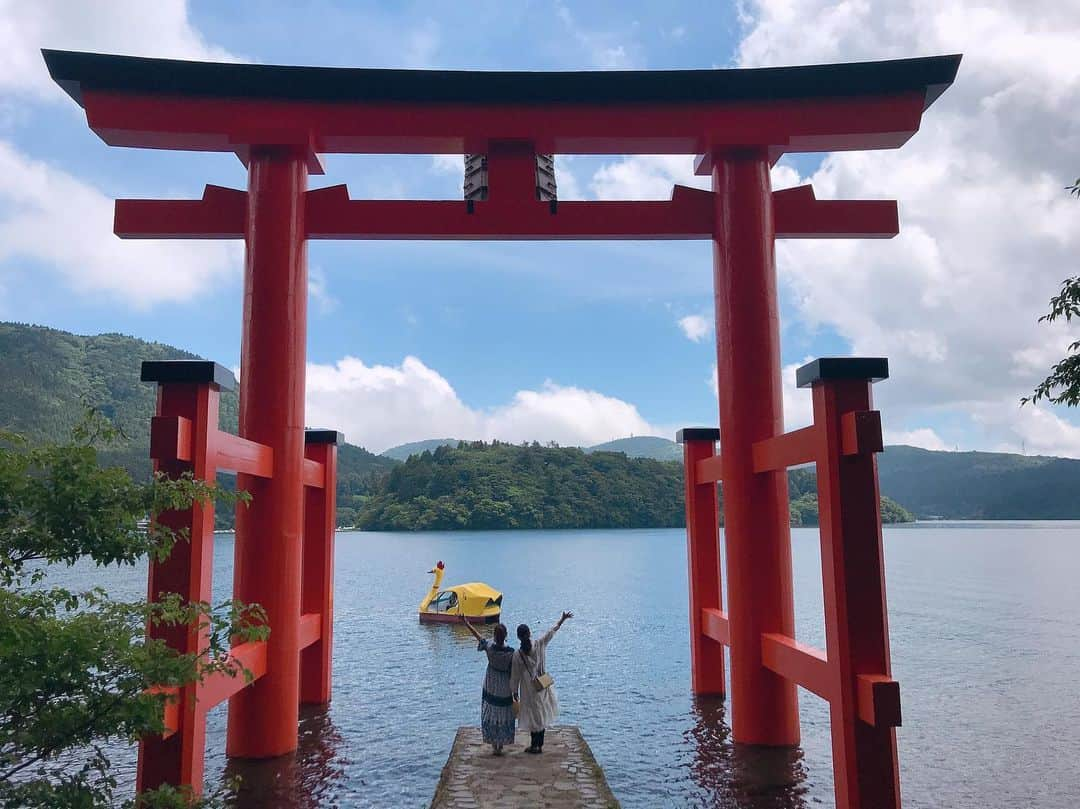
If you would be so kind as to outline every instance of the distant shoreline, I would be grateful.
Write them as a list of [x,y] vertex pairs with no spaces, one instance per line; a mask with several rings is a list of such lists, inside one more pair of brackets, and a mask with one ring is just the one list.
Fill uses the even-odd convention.
[[[337,527],[337,532],[384,534],[400,534],[404,535],[437,533],[450,535],[466,533],[531,532],[618,531],[654,531],[685,530],[684,526],[630,527],[576,527],[540,528],[533,527],[513,528],[429,529],[418,530],[386,529],[370,529],[353,526]],[[1075,523],[1080,525],[1080,519],[1034,518],[968,519],[950,519],[936,520],[918,520],[883,524],[884,528],[959,524],[966,525],[991,524]],[[805,525],[803,526],[791,526],[792,529],[816,529],[819,525]]]
[[[631,527],[574,527],[540,528],[533,527],[513,528],[508,527],[492,528],[406,530],[400,529],[368,529],[355,526],[338,526],[334,531],[342,533],[400,534],[404,535],[437,533],[449,535],[475,533],[522,532],[535,532],[612,531],[632,531],[685,530],[684,526]],[[929,520],[922,519],[908,522],[884,523],[882,527],[905,527],[959,524],[964,525],[990,524],[997,525],[1043,523],[1049,524],[1062,523],[1080,523],[1080,519],[1038,518],[975,518],[969,519],[950,518]],[[234,534],[236,529],[215,529],[214,534]],[[811,529],[820,527],[816,525],[790,526],[794,529]]]

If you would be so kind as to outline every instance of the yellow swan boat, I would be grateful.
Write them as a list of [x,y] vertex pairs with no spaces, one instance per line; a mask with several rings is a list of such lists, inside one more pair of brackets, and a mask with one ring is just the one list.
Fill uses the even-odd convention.
[[501,613],[502,593],[481,582],[473,582],[441,588],[445,565],[440,560],[435,567],[428,572],[434,574],[434,581],[429,591],[419,606],[419,622],[424,623],[453,622],[460,621],[462,614],[475,623],[498,623]]

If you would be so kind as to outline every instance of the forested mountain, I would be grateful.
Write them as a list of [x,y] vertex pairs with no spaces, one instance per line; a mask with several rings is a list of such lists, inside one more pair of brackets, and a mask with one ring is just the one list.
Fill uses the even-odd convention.
[[[644,436],[615,441],[582,450],[550,447],[464,444],[445,438],[413,443],[376,456],[358,447],[343,445],[339,453],[339,524],[410,528],[452,524],[459,527],[672,525],[682,523],[681,464],[631,456],[679,457],[682,448],[665,438]],[[123,465],[140,478],[149,474],[148,435],[154,404],[154,386],[138,381],[143,360],[198,359],[195,355],[173,347],[116,334],[81,336],[43,327],[0,322],[0,429],[21,433],[33,440],[63,441],[83,415],[85,405],[97,407],[122,429],[128,440],[102,453],[104,462]],[[1080,460],[978,452],[952,453],[890,445],[878,458],[882,492],[923,518],[982,519],[1080,519]],[[813,524],[818,517],[812,470],[798,469],[789,474],[793,524]],[[224,391],[221,400],[221,428],[236,431],[237,395]],[[888,519],[902,519],[904,515],[885,499],[883,511]],[[403,467],[393,456],[417,452]],[[231,523],[231,514],[219,513],[221,526]]]
[[[672,527],[684,525],[683,464],[644,458],[628,458],[624,453],[588,452],[575,448],[461,441],[456,447],[444,446],[412,456],[386,476],[360,513],[358,526],[373,530],[440,530],[510,528],[623,528]],[[789,473],[792,525],[817,525],[817,505],[814,472],[804,468]],[[902,508],[883,497],[883,518],[889,522],[910,521],[914,517]]]
[[[142,360],[199,359],[194,354],[166,345],[148,342],[117,334],[81,336],[49,328],[0,322],[0,428],[24,435],[31,440],[64,441],[84,415],[86,406],[96,407],[122,430],[128,441],[101,454],[107,463],[125,466],[141,479],[149,476],[151,465],[148,453],[149,419],[155,407],[155,386],[138,381]],[[221,421],[224,428],[236,430],[237,400],[235,393],[224,393],[221,402]]]
[[916,513],[920,518],[977,519],[1080,519],[1080,460],[1039,456],[978,452],[938,452],[907,446],[889,446],[879,457],[880,489]]
[[629,457],[648,458],[665,461],[682,461],[683,455],[682,446],[669,439],[655,436],[635,436],[611,441],[585,448],[586,452],[606,451],[611,452],[622,452]]
[[412,455],[434,450],[441,446],[455,446],[459,443],[459,439],[446,438],[442,439],[429,439],[407,443],[392,447],[382,452],[382,456],[401,461],[405,460]]
[[[582,448],[586,452],[621,452],[632,458],[648,458],[665,461],[682,460],[682,447],[671,439],[655,436],[632,436]],[[406,443],[392,447],[380,453],[384,456],[404,461],[411,455],[434,450],[440,446],[458,446],[459,439],[445,438],[443,439],[430,439]]]
[[620,453],[586,453],[579,449],[499,443],[462,442],[456,447],[444,446],[412,456],[389,473],[361,513],[359,527],[377,530],[424,530],[514,528],[673,527],[683,525],[681,466],[647,459],[631,459]]
[[356,524],[360,510],[371,492],[377,485],[380,479],[399,463],[394,460],[371,453],[361,447],[345,443],[338,447],[337,511],[338,526],[352,526]]
[[[88,405],[97,408],[123,430],[126,440],[99,453],[103,463],[127,467],[137,478],[148,478],[152,467],[149,455],[149,421],[155,409],[155,385],[139,381],[141,363],[146,360],[202,359],[194,354],[173,347],[118,334],[82,336],[50,328],[12,323],[0,323],[0,429],[18,433],[34,441],[63,441],[69,438],[73,427],[81,420]],[[351,524],[375,477],[384,473],[398,462],[347,444],[339,449],[338,501],[340,522]],[[238,399],[236,391],[222,391],[220,403],[220,427],[229,432],[237,431]],[[232,525],[232,513],[218,508],[218,527]],[[233,477],[222,474],[222,486],[232,487]]]
[[[943,452],[893,444],[878,456],[880,487],[883,494],[903,505],[922,519],[1080,519],[1080,460],[1053,457],[981,452]],[[651,438],[652,446],[647,449],[651,458],[666,450],[677,454],[680,445],[663,438]],[[599,446],[622,445],[620,449],[630,456],[645,453],[632,443],[643,439],[634,438]],[[792,496],[793,503],[799,499],[795,485]]]

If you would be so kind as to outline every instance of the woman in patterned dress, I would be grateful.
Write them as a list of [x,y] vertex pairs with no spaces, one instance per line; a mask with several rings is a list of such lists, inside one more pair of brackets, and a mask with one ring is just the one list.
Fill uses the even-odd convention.
[[515,736],[515,718],[510,682],[514,648],[506,645],[507,629],[501,622],[494,627],[492,642],[484,639],[463,615],[465,625],[478,641],[478,650],[486,653],[488,661],[482,692],[481,713],[481,728],[484,742],[492,744],[493,754],[497,756],[503,755],[503,745],[513,743]]

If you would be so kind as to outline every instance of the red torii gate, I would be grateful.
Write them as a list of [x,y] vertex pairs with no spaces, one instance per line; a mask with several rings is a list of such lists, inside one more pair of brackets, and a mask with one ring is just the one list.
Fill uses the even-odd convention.
[[[918,129],[923,111],[955,80],[959,56],[820,66],[735,70],[542,73],[372,70],[201,63],[45,50],[49,73],[85,110],[90,128],[111,146],[235,152],[249,170],[247,192],[208,185],[200,201],[120,200],[116,206],[115,232],[125,238],[242,238],[246,239],[240,437],[273,453],[273,477],[240,477],[255,502],[238,516],[235,597],[267,606],[271,628],[263,676],[230,697],[228,753],[246,757],[276,756],[296,748],[301,630],[301,528],[304,485],[304,370],[306,331],[306,240],[311,239],[712,239],[713,244],[722,459],[715,455],[716,430],[685,432],[694,692],[724,693],[722,643],[730,644],[733,737],[744,744],[793,745],[799,742],[796,683],[831,700],[837,804],[844,807],[900,806],[894,728],[899,722],[898,690],[889,677],[874,449],[880,449],[880,424],[870,406],[868,381],[887,375],[883,360],[819,361],[801,372],[799,382],[814,386],[815,424],[783,436],[774,238],[891,237],[899,231],[895,202],[817,201],[810,186],[772,193],[768,169],[784,153],[901,147]],[[487,154],[489,191],[484,202],[351,200],[344,185],[307,191],[307,175],[323,173],[318,153]],[[541,202],[536,199],[535,154],[698,154],[697,172],[712,176],[712,191],[676,187],[669,202]],[[795,644],[785,467],[813,460],[819,464],[828,654]],[[143,786],[188,777],[200,788],[202,749],[186,748],[166,767],[144,748],[139,770]],[[726,614],[720,602],[715,482],[724,483],[730,605]]]

